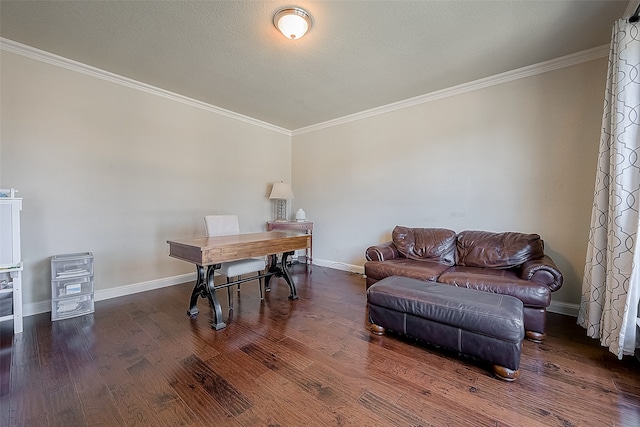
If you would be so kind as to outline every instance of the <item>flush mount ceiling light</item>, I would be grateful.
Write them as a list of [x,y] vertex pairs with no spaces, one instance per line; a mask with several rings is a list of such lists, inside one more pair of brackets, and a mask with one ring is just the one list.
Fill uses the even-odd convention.
[[276,12],[273,18],[273,25],[286,37],[293,40],[301,38],[312,26],[312,20],[310,15],[303,9],[296,7],[287,7]]

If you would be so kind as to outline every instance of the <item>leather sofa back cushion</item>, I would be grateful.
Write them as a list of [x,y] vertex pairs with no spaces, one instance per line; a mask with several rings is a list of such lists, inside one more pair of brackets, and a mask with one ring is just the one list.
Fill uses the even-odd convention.
[[544,256],[544,246],[543,242],[538,234],[526,234],[513,232],[497,233],[482,231],[463,231],[457,235],[457,265],[473,267],[500,268],[504,269],[516,267],[531,259],[539,258]]
[[456,234],[453,230],[434,228],[412,228],[401,226],[396,226],[393,230],[392,235],[392,239],[399,253],[407,258],[417,260],[426,260],[438,262],[447,265],[454,265],[455,261],[456,241]]

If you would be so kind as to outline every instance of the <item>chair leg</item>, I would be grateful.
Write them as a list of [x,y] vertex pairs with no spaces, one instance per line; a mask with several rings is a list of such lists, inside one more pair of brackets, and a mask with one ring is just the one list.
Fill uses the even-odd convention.
[[262,278],[259,278],[259,284],[260,300],[262,301],[264,299],[263,294],[263,283]]
[[[232,311],[233,309],[233,300],[230,289],[230,286],[228,286],[227,289],[228,299],[229,307],[229,311]],[[228,276],[227,278],[227,283],[231,282],[230,281],[230,279]]]
[[[237,287],[237,292],[239,295],[240,291],[240,286],[242,285],[238,284]],[[240,280],[241,276],[237,276],[237,280]]]

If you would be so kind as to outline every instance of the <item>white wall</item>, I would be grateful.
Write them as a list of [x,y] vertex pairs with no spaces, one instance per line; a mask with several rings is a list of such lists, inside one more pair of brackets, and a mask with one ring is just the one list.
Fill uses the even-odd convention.
[[273,214],[267,198],[271,181],[292,180],[295,197],[291,211],[302,207],[314,223],[314,258],[322,265],[362,266],[366,246],[387,240],[394,225],[534,232],[545,238],[548,251],[565,275],[565,286],[553,295],[554,303],[574,307],[579,302],[595,175],[606,67],[604,58],[351,122],[294,135],[274,130],[1,50],[0,135],[0,186],[17,188],[24,199],[22,230],[26,311],[50,299],[49,258],[54,254],[91,250],[96,256],[96,290],[100,292],[192,274],[192,266],[168,257],[166,239],[202,234],[204,213],[238,212],[243,231],[259,231]]
[[467,229],[532,232],[539,233],[545,241],[547,250],[565,275],[565,286],[553,295],[554,304],[574,309],[579,302],[589,226],[605,84],[606,58],[580,64],[391,112],[318,130],[294,134],[292,148],[293,209],[304,208],[309,219],[314,221],[314,259],[321,264],[339,262],[360,267],[364,262],[364,251],[367,246],[388,240],[394,225],[449,228],[459,232]]
[[55,254],[89,251],[95,254],[95,288],[99,291],[179,276],[196,271],[191,265],[168,257],[167,239],[204,234],[203,215],[211,213],[239,213],[242,231],[262,231],[273,213],[268,195],[272,181],[290,180],[291,138],[286,132],[278,132],[169,99],[15,54],[1,51],[2,70],[0,84],[1,131],[0,185],[19,189],[23,198],[22,227],[22,248],[24,264],[24,302],[27,307],[45,307],[50,297],[50,257]]

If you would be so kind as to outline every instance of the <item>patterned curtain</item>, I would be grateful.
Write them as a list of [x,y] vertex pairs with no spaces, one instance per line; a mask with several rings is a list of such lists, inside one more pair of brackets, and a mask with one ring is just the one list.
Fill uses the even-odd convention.
[[600,339],[600,343],[621,359],[624,354],[633,354],[636,344],[636,321],[640,291],[640,136],[639,130],[640,110],[640,40],[638,23],[630,23],[625,20],[619,20],[614,24],[609,58],[608,76],[606,86],[601,138],[590,230],[578,323],[586,329],[588,336]]

